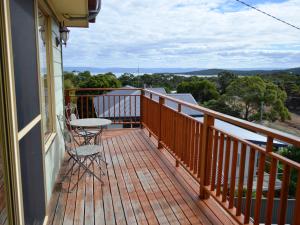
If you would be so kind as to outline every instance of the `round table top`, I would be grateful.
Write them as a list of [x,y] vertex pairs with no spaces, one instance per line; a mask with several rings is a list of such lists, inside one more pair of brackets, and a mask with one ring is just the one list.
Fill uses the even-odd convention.
[[70,125],[72,126],[81,127],[100,127],[109,125],[113,122],[112,121],[107,119],[93,118],[88,118],[84,119],[77,119],[70,121]]

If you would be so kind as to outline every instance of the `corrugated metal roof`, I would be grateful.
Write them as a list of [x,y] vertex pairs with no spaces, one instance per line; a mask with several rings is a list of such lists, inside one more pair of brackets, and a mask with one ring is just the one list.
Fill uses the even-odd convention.
[[[94,98],[95,111],[98,117],[140,117],[140,97],[135,95],[140,95],[140,90],[115,90],[110,92],[105,95],[100,96]],[[193,104],[197,104],[196,100],[194,99],[192,95],[188,93],[176,94],[167,94],[164,88],[148,88],[146,89],[157,93],[162,94]],[[202,113],[184,106],[182,106],[182,112],[191,116],[201,116]],[[170,100],[166,100],[165,104],[169,107],[177,110],[178,104]],[[152,99],[158,102],[159,100],[159,96],[154,94],[153,93]],[[118,96],[106,96],[108,95],[120,95]],[[149,97],[149,92],[145,94]],[[130,86],[126,86],[126,88],[130,88]],[[134,96],[128,96],[132,94]]]

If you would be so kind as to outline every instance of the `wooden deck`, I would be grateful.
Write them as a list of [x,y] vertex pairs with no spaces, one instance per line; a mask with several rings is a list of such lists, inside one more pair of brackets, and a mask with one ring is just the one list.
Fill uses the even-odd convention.
[[[227,214],[210,198],[208,200],[200,201],[197,194],[198,185],[192,181],[188,175],[184,173],[182,169],[175,167],[170,157],[162,151],[157,150],[155,143],[148,137],[144,130],[138,129],[125,129],[116,131],[106,131],[104,138],[104,152],[105,158],[108,163],[107,170],[107,175],[102,178],[105,183],[102,187],[99,181],[88,175],[85,176],[79,183],[78,187],[71,193],[61,191],[61,187],[68,189],[72,181],[77,181],[80,172],[72,175],[71,179],[67,179],[62,185],[57,184],[53,193],[51,201],[48,208],[48,224],[71,224],[100,225],[129,224],[129,225],[140,224],[234,224]],[[67,160],[62,167],[61,174],[69,167]],[[99,174],[100,171],[94,167],[94,171]]]

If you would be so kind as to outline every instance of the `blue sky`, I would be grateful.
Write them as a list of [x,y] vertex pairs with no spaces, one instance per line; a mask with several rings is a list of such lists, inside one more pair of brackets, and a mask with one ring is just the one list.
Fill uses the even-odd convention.
[[[67,48],[63,48],[65,66],[94,67],[139,67],[152,68],[166,67],[229,68],[284,68],[300,66],[300,31],[278,22],[240,4],[233,0],[109,0],[102,0],[102,9],[95,24],[91,24],[88,29],[72,28]],[[300,27],[300,0],[244,0],[278,17],[296,25]]]

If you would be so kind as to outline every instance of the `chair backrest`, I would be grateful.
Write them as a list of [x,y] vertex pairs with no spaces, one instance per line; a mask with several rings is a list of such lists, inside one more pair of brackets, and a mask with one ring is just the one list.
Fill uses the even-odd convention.
[[70,116],[70,120],[72,121],[73,120],[79,119],[78,118],[73,112]]
[[64,129],[63,132],[63,136],[65,147],[65,151],[70,152],[74,150],[75,149],[75,145],[74,138],[72,134],[68,129]]
[[79,113],[78,115],[77,105],[72,103],[69,103],[69,104],[65,106],[65,114],[67,118],[67,119],[72,120],[71,116],[73,116],[74,118],[74,115],[76,119],[79,119]]
[[57,115],[57,117],[59,124],[60,130],[63,136],[65,146],[65,150],[68,151],[73,151],[71,150],[75,149],[75,145],[74,138],[71,131],[68,128],[68,121],[66,117],[62,115]]

